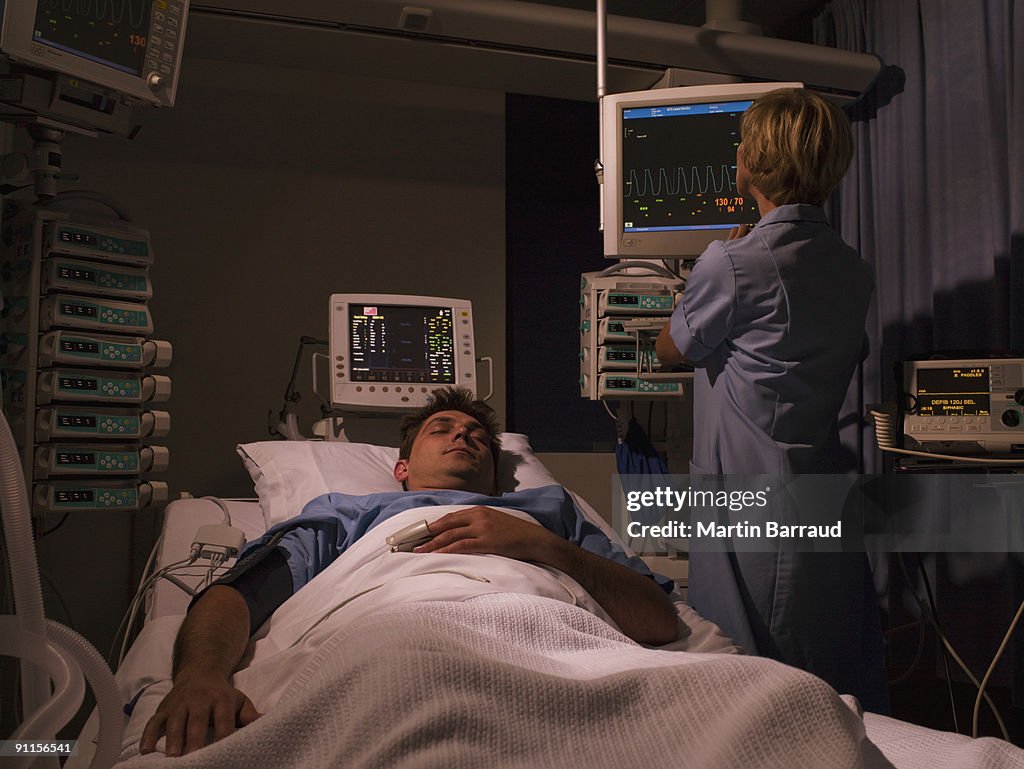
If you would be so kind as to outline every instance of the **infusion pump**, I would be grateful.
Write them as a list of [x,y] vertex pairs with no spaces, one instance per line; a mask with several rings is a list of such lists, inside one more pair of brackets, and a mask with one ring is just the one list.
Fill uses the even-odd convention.
[[1024,451],[1024,358],[996,358],[989,359],[927,360],[905,362],[903,366],[904,398],[903,430],[905,447],[940,453],[1004,453]]
[[613,270],[585,273],[581,277],[580,314],[580,395],[589,400],[681,397],[685,392],[684,382],[692,379],[692,372],[662,373],[654,349],[654,340],[671,315],[684,287],[684,280],[670,273],[653,275],[649,264],[624,262],[616,266],[617,270],[630,269],[630,273]]

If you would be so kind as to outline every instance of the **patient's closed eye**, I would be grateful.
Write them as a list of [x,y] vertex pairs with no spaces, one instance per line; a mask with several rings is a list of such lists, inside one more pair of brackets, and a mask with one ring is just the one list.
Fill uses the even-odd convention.
[[478,438],[486,434],[485,428],[474,426],[470,426],[456,425],[447,423],[433,425],[428,431],[431,434],[446,434],[455,431],[461,432]]

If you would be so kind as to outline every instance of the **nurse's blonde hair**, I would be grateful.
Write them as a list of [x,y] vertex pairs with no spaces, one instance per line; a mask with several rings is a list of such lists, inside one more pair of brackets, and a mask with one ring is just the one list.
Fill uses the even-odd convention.
[[782,205],[796,203],[822,205],[847,171],[853,156],[853,139],[849,121],[840,108],[806,89],[779,89],[759,96],[742,116],[740,126],[743,161],[750,173],[750,180],[773,204]]

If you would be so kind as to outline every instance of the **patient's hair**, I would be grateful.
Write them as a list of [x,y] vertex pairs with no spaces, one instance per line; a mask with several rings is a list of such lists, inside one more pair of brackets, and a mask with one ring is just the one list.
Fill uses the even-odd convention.
[[403,417],[400,427],[399,459],[406,459],[410,457],[413,444],[424,422],[435,413],[446,411],[459,411],[476,419],[484,427],[488,436],[496,474],[501,450],[499,435],[500,431],[495,412],[483,401],[475,399],[472,393],[467,388],[451,386],[437,389],[428,397],[426,405],[414,412]]
[[798,203],[822,205],[847,171],[853,155],[853,139],[849,120],[838,106],[805,89],[779,89],[760,96],[742,115],[740,126],[743,160],[751,175],[751,182],[775,205]]

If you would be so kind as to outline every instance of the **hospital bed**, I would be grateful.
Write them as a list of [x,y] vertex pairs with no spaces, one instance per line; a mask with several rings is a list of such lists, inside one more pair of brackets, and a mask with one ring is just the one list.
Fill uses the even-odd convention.
[[[143,728],[170,686],[172,644],[190,598],[179,586],[163,580],[152,593],[144,627],[116,674],[122,697],[130,705],[119,767],[399,767],[612,767],[885,767],[916,768],[1024,767],[1024,751],[994,738],[971,739],[860,711],[855,699],[841,696],[814,676],[770,660],[747,656],[674,594],[681,639],[665,647],[649,648],[635,644],[602,619],[603,610],[569,577],[498,556],[392,554],[384,538],[414,519],[437,517],[436,509],[421,508],[380,523],[288,602],[258,631],[234,680],[264,716],[225,739],[178,759],[137,753]],[[361,494],[399,489],[391,474],[398,449],[350,443],[275,441],[238,446],[255,484],[256,500],[183,499],[166,509],[157,566],[176,563],[187,555],[197,528],[228,518],[250,540],[300,509],[306,501],[329,491]],[[556,482],[520,435],[505,434],[498,478],[503,490],[547,485]],[[87,766],[93,721],[89,721],[69,767]],[[584,514],[628,552],[626,545],[585,501],[573,495]],[[178,580],[194,587],[205,575],[199,570]]]

